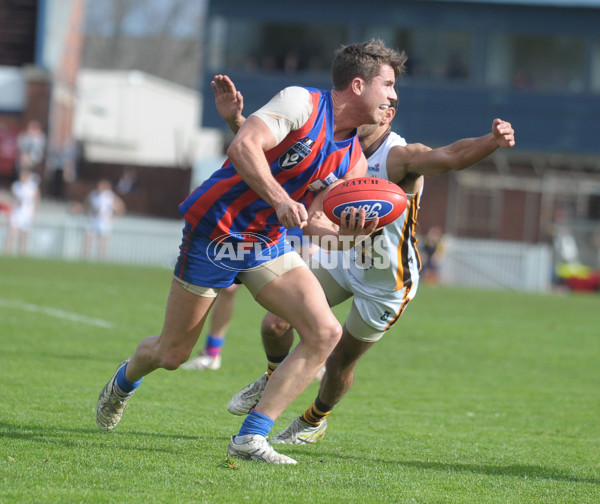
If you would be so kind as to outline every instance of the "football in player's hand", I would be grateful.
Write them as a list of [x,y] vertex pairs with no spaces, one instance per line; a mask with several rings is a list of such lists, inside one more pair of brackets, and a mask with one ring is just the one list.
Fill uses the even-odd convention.
[[387,180],[375,177],[363,177],[348,180],[332,188],[325,196],[323,203],[324,212],[330,220],[337,224],[341,223],[341,214],[345,209],[348,213],[353,208],[359,209],[364,208],[366,212],[366,224],[370,223],[375,217],[379,217],[378,226],[384,226],[394,221],[405,211],[407,204],[407,198],[405,192],[397,185]]

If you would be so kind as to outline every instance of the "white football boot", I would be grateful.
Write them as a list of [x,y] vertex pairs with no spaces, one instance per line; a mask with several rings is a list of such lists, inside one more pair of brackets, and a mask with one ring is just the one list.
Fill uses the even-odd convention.
[[215,357],[212,357],[204,353],[203,353],[191,359],[185,363],[180,366],[180,369],[189,370],[218,370],[221,368],[221,364],[222,358],[220,354]]
[[229,456],[247,460],[252,460],[265,462],[271,464],[297,464],[296,460],[276,452],[267,441],[266,438],[258,434],[249,434],[244,436],[232,436],[229,445],[227,452]]
[[128,394],[122,395],[115,390],[116,384],[116,377],[119,370],[130,360],[125,360],[118,366],[117,370],[101,392],[97,404],[96,419],[97,425],[100,429],[108,431],[113,429],[119,422],[127,406],[130,399],[134,392]]
[[327,426],[327,422],[324,418],[319,425],[315,426],[309,424],[297,417],[290,424],[290,425],[271,439],[271,444],[313,444],[324,437]]
[[259,401],[265,389],[268,378],[268,374],[266,371],[259,379],[251,383],[244,388],[231,398],[227,406],[229,412],[235,415],[246,415]]

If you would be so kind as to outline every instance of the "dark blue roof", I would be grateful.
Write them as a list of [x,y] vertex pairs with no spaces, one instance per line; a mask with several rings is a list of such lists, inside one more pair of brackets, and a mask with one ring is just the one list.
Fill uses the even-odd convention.
[[538,6],[561,7],[581,7],[600,8],[600,0],[436,0],[439,1],[466,2],[484,4],[510,4],[531,5]]

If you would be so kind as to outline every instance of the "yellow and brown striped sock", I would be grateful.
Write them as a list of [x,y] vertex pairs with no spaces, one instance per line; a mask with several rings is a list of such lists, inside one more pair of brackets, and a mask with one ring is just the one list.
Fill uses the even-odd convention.
[[304,413],[300,419],[311,425],[316,426],[320,425],[325,418],[330,414],[333,408],[321,402],[318,397]]
[[280,356],[275,356],[267,355],[267,362],[268,366],[267,371],[267,381],[271,376],[272,374],[279,365],[287,357],[287,353],[286,355]]

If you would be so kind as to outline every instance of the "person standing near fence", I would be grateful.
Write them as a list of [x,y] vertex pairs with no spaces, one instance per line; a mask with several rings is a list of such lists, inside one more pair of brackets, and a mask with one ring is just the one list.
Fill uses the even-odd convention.
[[112,231],[113,221],[114,217],[123,214],[126,209],[124,202],[112,189],[112,184],[108,179],[103,179],[98,182],[97,187],[90,192],[86,199],[85,206],[86,212],[91,216],[85,233],[82,252],[83,258],[86,259],[90,257],[94,241],[96,241],[96,258],[103,261],[106,257],[109,238]]
[[28,245],[30,229],[33,224],[40,198],[39,181],[37,175],[28,170],[21,170],[19,177],[11,186],[11,192],[13,200],[9,221],[9,226],[5,246],[5,252],[7,255],[13,253],[13,243],[17,242],[17,251],[18,255],[23,256],[26,254]]
[[26,128],[17,136],[17,150],[16,171],[17,177],[23,171],[29,171],[40,176],[40,171],[45,151],[46,143],[46,136],[39,122],[35,120],[31,120],[27,124]]

